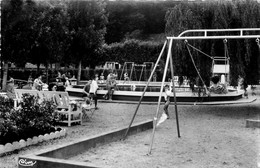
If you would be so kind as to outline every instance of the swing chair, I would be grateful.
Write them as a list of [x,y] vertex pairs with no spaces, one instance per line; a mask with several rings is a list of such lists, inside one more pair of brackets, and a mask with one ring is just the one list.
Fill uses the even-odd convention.
[[[224,80],[222,77],[221,82],[221,87],[217,87],[217,90],[213,92],[220,94],[223,93],[227,93],[226,85],[226,81],[228,84],[229,80],[230,66],[229,62],[230,58],[229,57],[227,43],[227,39],[225,39],[223,40],[224,44],[224,57],[216,56],[211,56],[203,52],[199,49],[195,47],[188,43],[188,42],[186,39],[184,42],[189,54],[193,64],[199,77],[203,84],[204,89],[203,92],[203,96],[209,95],[209,92],[206,86],[194,61],[193,57],[191,53],[190,48],[192,48],[198,52],[206,56],[212,60],[212,77],[216,76],[217,75],[224,75]],[[198,95],[200,98],[200,89],[199,87]]]
[[[140,82],[142,78],[144,70],[146,69],[146,65],[144,64],[134,64],[133,72],[135,73],[136,81]],[[136,67],[140,68],[138,69],[139,71],[141,66],[141,73],[140,71],[139,79],[137,79],[137,72],[135,71],[137,71]]]
[[[134,62],[125,62],[122,69],[120,77],[119,81],[120,80],[122,80],[122,78],[125,73],[129,74],[128,71],[131,71],[130,72],[130,76],[128,76],[130,81],[132,79],[132,75],[134,68]],[[129,70],[128,70],[128,66],[129,66]]]
[[120,64],[117,62],[106,62],[103,68],[102,74],[103,73],[104,75],[105,70],[109,69],[113,70],[111,71],[113,72],[120,68]]
[[[165,67],[162,82],[161,84],[160,95],[158,99],[156,114],[154,118],[154,122],[153,131],[151,137],[151,141],[149,149],[148,154],[151,154],[151,152],[153,144],[157,121],[159,114],[159,112],[162,94],[166,76],[168,67],[169,64],[170,66],[172,79],[174,79],[173,63],[172,54],[172,45],[174,40],[185,40],[186,42],[186,46],[188,45],[187,40],[194,40],[198,39],[202,40],[211,39],[250,39],[254,38],[258,39],[256,41],[259,47],[259,52],[260,50],[260,46],[259,42],[260,34],[259,35],[260,28],[249,28],[245,29],[208,29],[188,30],[183,32],[177,36],[167,37],[167,39],[164,44],[159,56],[156,62],[152,72],[150,76],[143,92],[140,98],[140,99],[128,128],[125,134],[124,138],[125,140],[139,108],[142,100],[149,84],[150,84],[152,77],[159,62],[160,61],[166,46],[167,45],[168,46],[168,50]],[[178,137],[180,137],[179,123],[178,118],[178,114],[176,96],[175,87],[173,82],[173,89],[172,89],[174,97],[175,112]],[[222,32],[226,35],[221,35],[217,34],[214,36],[208,34]],[[194,61],[192,55],[191,55],[189,47],[187,47],[193,63],[194,65]],[[228,59],[225,58],[224,61],[226,61],[225,65],[230,65],[229,64]],[[195,65],[195,68],[201,79],[201,77]],[[208,55],[212,60],[215,59]],[[231,32],[236,35],[231,35],[230,36]],[[217,65],[215,62],[212,66]],[[203,53],[201,50],[197,52]],[[225,69],[229,67],[225,66]],[[206,56],[207,54],[204,53]]]
[[[213,57],[212,68],[212,76],[219,75],[223,75],[224,73],[225,78],[224,80],[228,83],[229,83],[230,71],[230,66],[229,62],[230,58],[229,56],[227,43],[227,39],[225,39],[223,40],[224,46],[224,57]],[[223,84],[223,81],[222,82]]]

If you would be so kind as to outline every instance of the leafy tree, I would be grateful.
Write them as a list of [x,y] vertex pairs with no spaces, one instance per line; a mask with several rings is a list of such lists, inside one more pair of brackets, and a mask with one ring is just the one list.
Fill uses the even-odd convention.
[[[260,4],[254,1],[240,1],[222,2],[201,3],[181,3],[166,12],[166,33],[170,36],[176,36],[181,32],[188,29],[222,29],[246,27],[247,28],[254,28],[259,27],[259,16]],[[231,74],[231,84],[236,85],[236,80],[239,75],[243,76],[250,84],[255,84],[258,78],[259,80],[259,64],[258,66],[259,53],[254,40],[244,39],[240,40],[228,40],[227,44],[230,58]],[[192,76],[197,75],[188,68],[193,65],[189,61],[187,50],[184,46],[183,42],[175,41],[173,52],[174,62],[177,62],[174,66],[177,73],[188,76]],[[223,40],[190,40],[189,43],[212,56],[224,56],[224,47]],[[210,68],[211,64],[211,60],[192,50],[197,67],[200,67],[200,72],[204,79],[208,79],[211,75]],[[221,35],[221,32],[217,34]]]
[[20,37],[22,36],[20,25],[23,25],[23,1],[21,0],[13,0],[7,1],[7,0],[2,2],[2,14],[1,18],[2,24],[1,30],[2,50],[1,56],[3,61],[4,61],[4,71],[2,85],[2,89],[5,90],[8,70],[8,62],[14,61],[16,57],[16,55],[25,55],[26,53],[23,49],[24,44]]
[[32,17],[34,18],[34,23],[32,27],[34,40],[32,42],[30,53],[30,58],[29,62],[34,63],[32,64],[37,64],[38,68],[42,64],[46,65],[47,68],[49,64],[59,62],[61,61],[65,51],[68,32],[68,20],[66,19],[67,13],[65,4],[43,4],[43,2],[40,2],[39,6],[35,9],[36,11]]
[[69,45],[68,54],[66,58],[70,59],[72,62],[78,64],[78,81],[80,80],[81,72],[81,68],[82,64],[85,65],[89,65],[94,68],[98,63],[101,58],[96,57],[100,51],[100,50],[104,41],[104,36],[106,32],[107,17],[106,13],[104,9],[105,5],[102,1],[71,1],[68,5],[68,14],[70,18],[69,22],[70,40]]
[[5,1],[3,7],[2,23],[3,27],[2,31],[3,51],[2,49],[3,60],[6,62],[12,62],[19,66],[23,67],[27,61],[28,62],[39,65],[44,63],[48,68],[47,64],[60,61],[63,54],[66,41],[67,28],[66,15],[66,7],[62,4],[54,4],[42,2],[35,2],[31,0],[25,0],[27,1],[19,0],[11,0],[9,1]]
[[150,35],[157,34],[164,34],[165,26],[165,19],[164,21],[165,14],[168,8],[175,6],[177,3],[173,1],[162,2],[158,2],[154,1],[155,2],[135,1],[108,1],[106,9],[109,14],[108,17],[109,22],[107,26],[107,33],[105,36],[105,40],[107,44],[118,42],[122,42],[125,40],[133,38],[140,40],[145,40],[149,39]]

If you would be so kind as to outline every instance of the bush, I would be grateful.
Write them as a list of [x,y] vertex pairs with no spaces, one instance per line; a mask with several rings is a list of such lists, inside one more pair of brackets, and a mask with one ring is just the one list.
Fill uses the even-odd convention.
[[55,106],[53,101],[49,101],[43,100],[45,101],[40,102],[39,98],[32,96],[34,95],[24,94],[21,102],[18,109],[10,108],[9,100],[4,100],[5,103],[1,102],[2,106],[7,110],[1,113],[1,115],[3,120],[0,124],[0,144],[4,144],[9,142],[18,141],[22,139],[32,138],[33,136],[44,135],[45,133],[49,133],[55,131],[56,119],[57,116],[54,114]]
[[159,42],[146,41],[130,40],[126,40],[125,42],[121,43],[115,43],[108,45],[106,45],[102,48],[104,49],[103,53],[104,63],[106,62],[104,61],[112,61],[119,62],[121,65],[125,62],[134,62],[140,64],[144,62],[156,62],[157,59],[163,46],[163,43]]

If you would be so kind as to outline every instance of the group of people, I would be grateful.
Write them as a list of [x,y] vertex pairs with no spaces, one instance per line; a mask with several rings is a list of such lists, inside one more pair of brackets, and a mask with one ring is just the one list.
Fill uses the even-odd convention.
[[95,77],[92,77],[91,80],[90,79],[84,87],[83,90],[84,94],[83,92],[83,96],[82,96],[86,103],[86,105],[88,105],[92,102],[90,101],[94,101],[95,107],[95,109],[99,108],[97,106],[97,91],[99,87],[98,84],[97,80],[99,79]]
[[[46,88],[46,84],[42,82],[42,75],[38,75],[38,76],[32,83],[32,79],[30,75],[28,81],[29,88],[30,87],[35,90],[42,90]],[[6,92],[8,97],[13,99],[17,96],[15,96],[14,85],[14,80],[10,75],[7,79]]]
[[56,81],[51,83],[47,84],[42,81],[42,75],[38,75],[32,82],[32,80],[31,76],[29,76],[28,83],[30,87],[34,90],[39,90],[39,91],[43,90],[56,91],[65,91],[66,87],[70,86],[70,83],[69,78],[64,75],[56,77]]
[[108,100],[112,101],[114,91],[116,87],[117,82],[116,81],[116,76],[111,71],[108,75],[106,80],[104,80],[104,77],[103,72],[100,77],[99,79],[98,76],[98,75],[93,76],[85,85],[83,88],[83,96],[82,96],[87,105],[88,105],[93,101],[94,101],[95,109],[99,108],[97,106],[98,99],[97,95],[97,91],[99,88],[98,84],[100,83],[100,80],[104,81],[105,84],[106,82],[107,93],[102,97],[106,100]]

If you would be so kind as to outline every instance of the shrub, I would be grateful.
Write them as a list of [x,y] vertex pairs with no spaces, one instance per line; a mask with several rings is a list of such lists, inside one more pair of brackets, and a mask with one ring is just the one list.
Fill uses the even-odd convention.
[[14,103],[13,99],[0,96],[0,118],[3,118],[5,113],[8,112],[10,112],[13,107],[14,107]]
[[[17,109],[11,108],[9,112],[4,112],[2,116],[3,120],[0,124],[0,144],[4,144],[8,142],[16,141],[17,140],[31,138],[38,135],[53,132],[55,129],[56,121],[55,106],[53,101],[49,101],[45,100],[40,102],[39,98],[32,96],[34,95],[24,94],[22,100],[19,104],[19,108]],[[4,108],[8,110],[8,107]],[[8,106],[8,103],[5,104]]]

